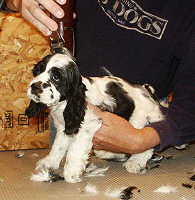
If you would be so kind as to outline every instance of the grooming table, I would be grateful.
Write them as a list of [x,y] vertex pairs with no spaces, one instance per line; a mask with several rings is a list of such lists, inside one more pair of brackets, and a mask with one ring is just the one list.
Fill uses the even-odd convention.
[[[105,196],[105,191],[109,188],[116,189],[122,187],[136,186],[141,191],[134,190],[132,199],[143,200],[191,200],[195,199],[195,182],[190,180],[190,177],[195,174],[195,144],[193,144],[187,150],[179,151],[173,148],[170,148],[160,154],[168,158],[172,155],[173,159],[163,159],[160,167],[149,170],[146,174],[129,174],[122,165],[122,163],[117,162],[105,161],[92,157],[89,161],[94,163],[99,167],[104,167],[109,166],[109,169],[106,171],[105,176],[97,177],[84,177],[82,182],[80,183],[71,184],[64,181],[60,181],[52,183],[46,182],[36,182],[30,181],[30,177],[34,171],[36,163],[38,160],[48,154],[49,149],[39,150],[24,150],[24,156],[20,158],[14,156],[19,152],[17,151],[0,152],[0,200],[77,200],[95,200],[120,199],[118,198],[113,198]],[[157,193],[153,191],[162,186],[171,186],[177,189],[176,192],[170,193]],[[95,185],[98,190],[98,194],[94,194],[83,192],[84,189],[88,183]],[[182,186],[182,183],[192,184],[192,188],[187,188]]]

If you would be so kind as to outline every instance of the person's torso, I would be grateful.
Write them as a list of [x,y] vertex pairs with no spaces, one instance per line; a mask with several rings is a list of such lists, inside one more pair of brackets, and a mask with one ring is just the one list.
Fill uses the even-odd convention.
[[179,43],[185,31],[190,24],[192,16],[192,0],[185,1],[181,0],[170,1],[168,0],[138,0],[134,1],[128,0],[86,0],[84,1],[76,1],[76,12],[78,19],[76,33],[76,56],[79,68],[83,75],[92,76],[101,76],[106,74],[100,69],[104,65],[113,75],[124,79],[132,83],[142,84],[147,83],[151,84],[155,89],[159,97],[165,96],[171,91],[174,86],[174,76],[182,56],[185,46]]

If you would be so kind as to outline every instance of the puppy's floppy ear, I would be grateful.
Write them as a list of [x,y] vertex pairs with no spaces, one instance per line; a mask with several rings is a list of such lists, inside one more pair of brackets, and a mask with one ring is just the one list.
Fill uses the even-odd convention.
[[64,129],[65,134],[70,135],[76,133],[78,133],[79,129],[84,118],[86,107],[85,95],[86,87],[82,82],[81,77],[79,79],[78,85],[75,85],[73,96],[68,99],[66,107],[63,114],[64,115],[65,125],[65,131]]
[[28,115],[28,118],[34,117],[36,116],[46,109],[48,107],[44,104],[40,103],[35,103],[35,102],[31,100],[29,105],[27,109],[26,107],[25,114],[27,117]]
[[46,56],[40,61],[36,64],[35,64],[34,68],[32,72],[33,72],[33,76],[35,77],[39,75],[40,74],[45,71],[46,67],[47,64],[52,55],[48,55]]

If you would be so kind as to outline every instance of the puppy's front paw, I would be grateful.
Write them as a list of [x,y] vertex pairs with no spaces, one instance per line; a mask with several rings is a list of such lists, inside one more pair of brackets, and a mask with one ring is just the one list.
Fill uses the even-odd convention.
[[81,176],[82,175],[73,175],[67,174],[69,175],[65,175],[65,177],[64,177],[67,182],[72,183],[77,183],[82,181]]
[[59,167],[59,163],[55,161],[55,160],[48,156],[46,156],[46,157],[38,161],[36,165],[36,170],[40,170],[44,169],[45,170],[54,169],[58,169]]
[[64,177],[66,181],[70,183],[74,183],[81,182],[82,181],[81,176],[82,176],[82,172],[80,171],[74,171],[70,169],[68,169],[66,168],[64,172]]
[[141,161],[140,159],[131,159],[133,160],[129,160],[124,163],[123,166],[125,166],[126,170],[131,173],[140,173],[144,168],[145,170],[146,164],[146,163]]

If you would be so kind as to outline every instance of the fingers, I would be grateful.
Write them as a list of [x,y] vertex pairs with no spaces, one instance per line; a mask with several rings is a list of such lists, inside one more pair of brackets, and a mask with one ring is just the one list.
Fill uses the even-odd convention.
[[98,107],[93,105],[89,103],[88,104],[91,109],[93,109],[93,110],[96,114],[101,113],[101,111]]
[[46,26],[41,23],[41,22],[36,19],[28,12],[24,15],[22,16],[29,21],[31,23],[38,28],[38,30],[42,32],[44,35],[49,36],[51,33],[50,29]]
[[[68,1],[66,0],[19,0],[16,7],[17,7],[17,10],[19,10],[24,18],[38,28],[43,34],[47,36],[50,35],[51,31],[56,31],[58,28],[58,24],[46,14],[43,10],[44,9],[48,11],[52,14],[57,18],[61,18],[64,17],[64,12],[62,8],[59,6],[64,4]],[[75,18],[75,13],[74,16]]]
[[95,114],[99,116],[100,118],[104,116],[106,112],[102,112],[98,107],[93,105],[89,103],[88,102],[89,107],[93,110]]
[[102,135],[100,130],[97,134],[96,132],[92,140],[93,146],[93,148],[98,150],[103,149],[104,145],[104,143],[105,139],[103,133]]
[[[51,0],[37,0],[37,2],[38,2],[47,10],[56,17],[58,18],[62,18],[64,16],[64,12],[62,8],[61,10],[61,8],[55,1]],[[57,2],[61,4],[65,4],[63,3],[61,3],[63,2],[59,0]]]
[[51,0],[22,0],[24,1],[19,1],[17,5],[17,8],[21,13],[24,18],[38,28],[43,34],[47,36],[50,35],[51,31],[55,31],[59,28],[58,27],[57,23],[53,20],[42,10],[43,8],[47,10],[51,13],[56,17],[58,18],[62,18],[64,16],[64,12],[62,8],[57,3],[61,4],[61,5],[66,3],[66,0],[55,0],[57,1]]
[[25,7],[27,8],[27,12],[29,12],[29,13],[32,17],[29,19],[28,20],[35,25],[37,25],[37,20],[44,26],[45,26],[51,30],[52,31],[56,31],[58,27],[57,23],[50,18],[50,17],[46,15],[44,11],[43,11],[36,5],[32,5]]
[[93,144],[93,149],[98,150],[103,150],[103,147],[99,145]]

